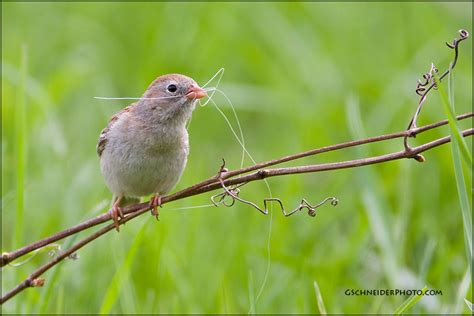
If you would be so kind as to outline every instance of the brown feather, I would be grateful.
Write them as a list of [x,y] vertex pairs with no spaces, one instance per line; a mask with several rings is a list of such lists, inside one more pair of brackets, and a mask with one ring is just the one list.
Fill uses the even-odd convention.
[[121,115],[130,111],[131,107],[135,105],[137,103],[132,103],[111,117],[107,126],[101,131],[98,142],[96,148],[98,156],[101,157],[103,151],[104,151],[107,141],[109,132],[113,126],[115,122],[119,119]]

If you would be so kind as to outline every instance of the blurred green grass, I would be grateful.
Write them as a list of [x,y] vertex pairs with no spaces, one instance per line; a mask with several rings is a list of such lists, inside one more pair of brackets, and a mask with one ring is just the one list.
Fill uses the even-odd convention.
[[[221,87],[231,99],[239,114],[249,151],[259,161],[361,137],[397,131],[405,128],[416,107],[415,83],[433,62],[444,70],[453,56],[443,42],[452,40],[460,27],[472,31],[472,3],[419,3],[136,3],[2,3],[2,251],[11,250],[15,244],[18,206],[23,204],[22,243],[27,243],[61,230],[106,209],[110,195],[101,177],[95,147],[98,135],[110,116],[128,103],[96,100],[92,96],[139,96],[156,76],[171,72],[185,73],[203,84],[221,67],[227,68]],[[159,223],[146,216],[126,225],[119,234],[110,233],[80,251],[80,260],[69,260],[45,274],[47,288],[29,289],[1,308],[3,313],[96,313],[105,305],[113,312],[161,313],[242,313],[251,310],[262,313],[319,313],[314,287],[316,279],[328,313],[372,312],[391,313],[405,301],[405,297],[344,296],[345,289],[427,288],[442,289],[443,296],[423,297],[410,312],[468,312],[464,298],[472,298],[472,284],[466,287],[466,272],[469,268],[465,253],[462,213],[459,206],[450,145],[426,153],[426,164],[405,160],[356,169],[269,179],[273,194],[291,208],[304,197],[313,202],[335,194],[342,202],[335,208],[323,207],[314,219],[301,214],[286,219],[275,211],[272,220],[270,270],[261,296],[256,300],[267,269],[267,248],[270,219],[245,206],[172,211],[178,207],[209,204],[209,194],[165,205]],[[240,148],[220,114],[211,105],[196,110],[189,128],[191,151],[187,168],[176,191],[215,174],[223,157],[231,169],[240,165]],[[454,75],[457,114],[472,110],[472,37],[460,48],[460,58]],[[399,140],[305,159],[298,164],[348,159],[403,149]],[[43,255],[20,267],[2,269],[2,291],[8,290],[48,257]],[[445,118],[440,98],[431,94],[420,119],[421,124]],[[259,202],[268,195],[264,183],[253,183],[242,192],[244,197]],[[20,171],[18,131],[22,128],[26,163]],[[448,127],[411,141],[415,144],[450,133]],[[22,79],[22,46],[27,47],[27,71]],[[233,114],[223,98],[216,95],[216,100],[229,117]],[[25,126],[17,126],[23,97]],[[24,171],[24,185],[18,188],[19,173]],[[117,278],[117,271],[125,270],[128,275]],[[127,260],[131,248],[134,260]],[[136,236],[143,236],[137,246]]]

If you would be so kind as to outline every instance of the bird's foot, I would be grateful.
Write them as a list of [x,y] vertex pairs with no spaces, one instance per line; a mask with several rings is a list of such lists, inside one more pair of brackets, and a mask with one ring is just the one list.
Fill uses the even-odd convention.
[[112,207],[109,211],[109,213],[115,225],[117,232],[119,232],[119,217],[122,219],[126,217],[124,215],[122,211],[122,210],[119,206],[121,199],[122,198],[117,198]]
[[161,197],[159,194],[155,194],[151,200],[150,199],[151,214],[156,217],[157,220],[159,220],[159,216],[158,207],[161,207]]

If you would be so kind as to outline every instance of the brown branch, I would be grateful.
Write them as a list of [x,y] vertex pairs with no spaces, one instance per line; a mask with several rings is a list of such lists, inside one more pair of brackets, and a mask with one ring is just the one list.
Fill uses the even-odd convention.
[[[443,137],[422,145],[406,150],[379,156],[339,162],[283,168],[265,169],[261,168],[329,151],[390,139],[404,137],[409,131],[405,131],[335,145],[321,148],[262,163],[249,167],[227,172],[222,174],[223,184],[232,185],[260,180],[270,177],[304,173],[311,173],[370,165],[405,158],[411,158],[428,150],[450,142],[450,136]],[[58,256],[35,271],[31,275],[1,298],[0,303],[2,304],[26,288],[41,285],[45,281],[39,278],[42,274],[92,241],[115,228],[114,224],[109,224],[65,251]],[[2,254],[2,266],[12,260],[43,246],[104,222],[110,220],[110,215],[105,213],[54,235],[10,253]],[[162,198],[162,204],[192,196],[201,194],[221,188],[221,184],[218,177],[212,177],[200,183],[171,195]],[[149,203],[145,202],[128,207],[124,209],[125,217],[118,222],[121,225],[146,212],[150,209]],[[420,133],[447,124],[447,121],[442,121],[418,128],[415,132]],[[474,135],[474,129],[470,128],[461,132],[464,137]],[[472,117],[474,113],[470,112],[456,117],[460,120]],[[230,178],[254,170],[258,171],[235,178]]]
[[[448,124],[448,120],[443,120],[438,122],[417,128],[410,131],[405,131],[394,133],[353,141],[346,142],[334,145],[311,150],[256,164],[248,167],[227,172],[222,175],[223,179],[227,179],[253,171],[267,167],[327,152],[372,143],[403,137],[409,134],[416,135],[429,130]],[[1,264],[2,267],[16,259],[37,249],[75,234],[82,231],[110,220],[110,216],[107,212],[94,218],[88,220],[48,237],[23,247],[11,252],[2,253]],[[182,190],[170,196],[163,197],[162,204],[190,196],[212,184],[215,186],[219,182],[216,176],[215,176]],[[142,209],[147,203],[132,205],[123,210],[124,214],[130,214]],[[457,116],[457,120],[463,120],[474,116],[474,112],[470,112]],[[340,165],[344,163],[335,163]],[[348,167],[339,167],[339,169]]]

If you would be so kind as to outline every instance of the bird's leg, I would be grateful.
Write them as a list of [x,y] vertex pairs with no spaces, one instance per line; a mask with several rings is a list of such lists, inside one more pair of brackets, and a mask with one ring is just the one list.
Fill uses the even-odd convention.
[[151,212],[152,215],[156,217],[157,221],[158,219],[159,214],[158,210],[158,207],[161,207],[161,195],[156,193],[150,201],[150,207],[152,207]]
[[123,219],[124,217],[124,215],[120,207],[119,206],[123,196],[118,196],[114,202],[112,207],[110,211],[109,212],[114,222],[117,232],[119,232],[119,226],[118,219],[119,217]]

